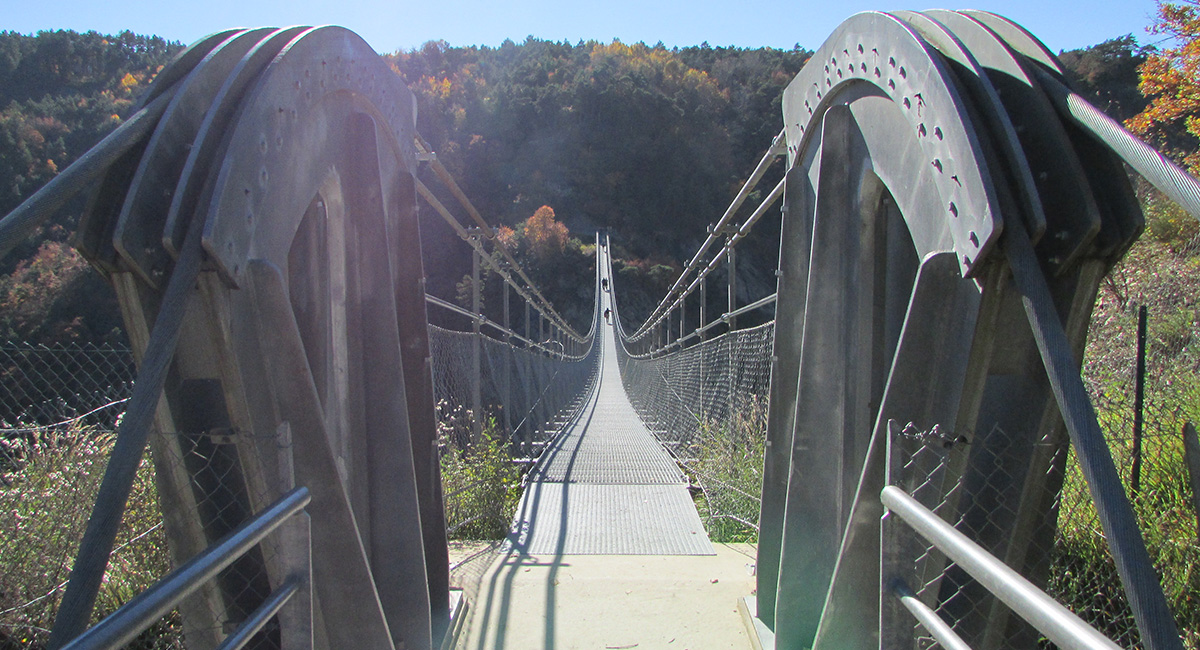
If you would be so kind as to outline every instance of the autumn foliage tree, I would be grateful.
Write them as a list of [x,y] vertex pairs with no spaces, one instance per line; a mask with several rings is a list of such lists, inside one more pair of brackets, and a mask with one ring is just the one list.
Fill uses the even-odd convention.
[[531,255],[539,261],[545,261],[556,255],[562,255],[569,237],[569,233],[566,225],[556,221],[554,211],[549,205],[542,205],[534,213],[526,222],[524,230]]
[[1178,3],[1159,3],[1158,16],[1151,33],[1168,35],[1176,45],[1149,54],[1140,68],[1140,91],[1150,99],[1150,104],[1139,114],[1127,121],[1127,126],[1135,133],[1174,155],[1195,172],[1200,168],[1200,94],[1200,0],[1182,0]]

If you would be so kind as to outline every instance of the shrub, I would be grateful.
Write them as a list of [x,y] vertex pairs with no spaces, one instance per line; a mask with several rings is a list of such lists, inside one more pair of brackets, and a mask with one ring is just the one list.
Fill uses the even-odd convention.
[[1161,243],[1166,244],[1178,252],[1188,246],[1200,233],[1200,224],[1182,208],[1156,191],[1145,200],[1143,207],[1146,220],[1146,231]]
[[484,421],[480,438],[472,441],[473,415],[470,410],[440,402],[438,406],[440,463],[447,524],[451,539],[479,540],[500,539],[507,534],[520,497],[519,471],[508,450],[508,445],[500,439],[495,418],[490,416]]

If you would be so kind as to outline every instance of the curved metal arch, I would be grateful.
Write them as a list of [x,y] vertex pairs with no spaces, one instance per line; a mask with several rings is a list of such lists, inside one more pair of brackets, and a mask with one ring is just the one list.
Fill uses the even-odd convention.
[[[768,431],[759,550],[758,615],[774,629],[779,647],[903,647],[911,642],[895,603],[881,602],[880,558],[903,557],[913,542],[878,520],[884,514],[878,495],[886,481],[908,481],[893,463],[908,443],[898,429],[948,433],[947,451],[961,438],[972,443],[942,453],[945,477],[962,485],[944,508],[985,547],[1037,581],[1044,577],[1046,540],[1054,534],[1053,503],[1067,442],[1059,407],[1044,377],[1051,363],[1032,311],[1033,336],[1024,321],[1030,269],[1023,247],[1032,239],[1045,270],[1036,269],[1065,327],[1063,339],[1079,359],[1092,303],[1104,268],[1137,235],[1140,212],[1124,195],[1129,182],[1112,171],[1110,152],[1098,157],[1055,116],[1025,70],[1030,64],[981,24],[990,21],[1012,32],[1011,23],[947,12],[854,15],[835,31],[786,90],[783,109],[789,156]],[[924,596],[959,618],[956,630],[986,646],[1030,634],[994,604],[960,612],[962,602],[992,602],[952,570]],[[1075,184],[1071,192],[1056,194],[1053,180]],[[1023,279],[1017,286],[1008,278],[1011,265]],[[997,483],[995,470],[1010,478]]]
[[[802,152],[819,148],[821,117],[830,106],[845,102],[838,97],[867,85],[874,90],[866,91],[899,110],[886,117],[892,120],[891,129],[906,124],[904,130],[889,133],[902,138],[903,133],[918,144],[907,151],[908,159],[888,172],[907,176],[894,179],[896,185],[917,181],[930,184],[934,192],[911,193],[922,197],[931,195],[938,201],[922,212],[936,228],[948,230],[966,274],[985,257],[1002,229],[998,201],[986,161],[968,154],[980,148],[979,136],[968,113],[968,108],[944,61],[933,53],[933,48],[907,24],[893,16],[879,12],[854,15],[837,28],[787,88],[784,95],[784,120],[791,168],[799,164]],[[913,239],[919,248],[931,250],[940,244],[940,232],[922,232]]]
[[[415,211],[414,104],[407,90],[359,37],[340,27],[310,29],[291,40],[267,67],[239,107],[236,123],[225,133],[219,169],[204,190],[204,245],[225,282],[250,290],[228,292],[231,327],[243,322],[245,336],[232,337],[237,357],[245,360],[242,385],[267,389],[282,422],[294,417],[314,428],[306,446],[295,428],[297,481],[314,487],[314,535],[326,558],[314,558],[314,580],[320,603],[337,611],[325,633],[361,641],[372,629],[388,634],[397,646],[427,647],[445,631],[448,598],[443,515],[435,481],[433,409],[419,243]],[[305,359],[313,393],[294,385],[295,358]],[[370,614],[376,598],[383,622]],[[331,469],[342,485],[329,486]],[[313,421],[315,405],[324,421]]]
[[[116,215],[121,210],[128,183],[137,166],[141,148],[149,144],[144,136],[132,145],[133,150],[106,167],[81,217],[79,226],[72,237],[72,244],[92,263],[107,273],[118,269],[116,262],[117,250],[108,246],[116,225]],[[148,107],[162,101],[164,113],[183,80],[218,48],[246,30],[242,29],[231,29],[209,35],[184,49],[156,75],[144,97],[138,100],[138,110],[131,118],[135,118]],[[150,129],[156,129],[160,116]]]
[[140,274],[142,281],[158,289],[168,269],[171,258],[161,244],[162,233],[174,192],[163,188],[173,188],[178,185],[186,160],[179,152],[186,149],[194,142],[216,91],[249,51],[272,36],[276,30],[267,28],[236,33],[211,51],[180,83],[142,155],[128,189],[113,234],[113,246],[128,267]]
[[[318,645],[430,648],[440,641],[448,625],[448,562],[435,447],[436,438],[415,188],[415,103],[411,94],[361,38],[338,26],[225,32],[187,51],[157,129],[109,175],[91,214],[104,238],[88,247],[89,258],[107,261],[136,347],[146,347],[166,284],[188,287],[186,315],[167,327],[180,328],[171,366],[152,444],[173,556],[185,559],[298,482],[312,491],[313,573]],[[220,642],[221,617],[238,617],[295,571],[288,557],[256,550],[239,560],[237,570],[182,603],[188,635],[202,644]],[[274,632],[286,646],[310,624],[293,619]],[[202,247],[208,257],[197,281],[174,278],[197,265]],[[203,435],[214,430],[227,431],[233,444],[213,446]]]
[[[789,157],[777,306],[775,363],[767,431],[773,453],[766,459],[759,553],[759,612],[785,646],[813,642],[822,603],[802,595],[823,592],[834,569],[841,535],[874,424],[869,404],[878,405],[891,358],[877,358],[869,349],[885,337],[894,351],[898,332],[894,305],[890,325],[872,328],[876,300],[906,306],[917,262],[949,251],[968,274],[999,235],[1000,204],[984,157],[973,154],[982,147],[967,106],[946,65],[911,27],[891,15],[859,14],[839,27],[784,92],[784,115]],[[876,246],[882,236],[886,262],[876,269]],[[896,216],[908,234],[908,260],[897,229]],[[788,521],[815,516],[825,524],[798,526]],[[808,473],[819,468],[834,475],[818,478]],[[845,411],[827,408],[829,400],[846,405]],[[818,438],[831,441],[832,449],[817,445]],[[806,614],[797,615],[796,607],[807,601]],[[805,580],[782,577],[786,574],[804,574]]]

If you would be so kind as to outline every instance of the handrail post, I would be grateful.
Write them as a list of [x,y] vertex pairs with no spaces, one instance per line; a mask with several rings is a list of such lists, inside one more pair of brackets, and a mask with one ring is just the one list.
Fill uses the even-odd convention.
[[281,524],[277,532],[280,540],[280,551],[283,557],[283,565],[287,568],[288,574],[299,581],[299,589],[278,613],[282,646],[291,650],[311,650],[313,646],[312,572],[311,519],[309,513],[301,511]]
[[[297,650],[312,650],[313,643],[311,516],[305,511],[300,511],[280,524],[276,532],[283,571],[298,581],[298,590],[278,612],[282,647]],[[285,421],[277,428],[276,443],[279,449],[279,469],[281,488],[288,493],[295,488],[295,468],[293,439],[290,423]]]
[[508,283],[503,283],[503,324],[506,331],[505,340],[508,345],[505,350],[502,388],[503,394],[502,413],[504,432],[511,444],[512,438],[512,433],[510,412],[511,398],[511,378],[512,370],[511,366],[512,350],[511,344],[512,340],[510,317],[510,293]]
[[700,341],[705,341],[707,338],[707,332],[704,328],[707,323],[707,289],[707,274],[701,278],[699,290],[699,321],[698,325]]
[[727,242],[728,293],[728,306],[727,311],[730,315],[728,322],[729,331],[736,329],[736,316],[733,315],[737,308],[737,285],[736,262],[736,249]]
[[686,295],[681,296],[679,309],[680,317],[680,332],[679,337],[681,342],[685,335],[686,321]]
[[[533,448],[532,444],[537,421],[530,423],[530,413],[533,407],[535,397],[531,389],[534,368],[531,354],[526,354],[524,357],[525,371],[524,387],[525,397],[526,424],[523,432],[524,444],[524,455],[527,459],[533,456]],[[524,332],[528,352],[528,343],[531,339],[531,320],[530,305],[527,299],[524,303]]]
[[473,244],[479,241],[480,233],[478,227],[467,230],[472,241],[472,305],[471,309],[474,316],[472,320],[472,330],[473,334],[471,391],[473,423],[472,428],[473,443],[478,443],[482,438],[482,426],[483,420],[481,390],[481,361],[480,316],[482,309],[482,298],[480,288],[480,267],[481,263],[479,249]]

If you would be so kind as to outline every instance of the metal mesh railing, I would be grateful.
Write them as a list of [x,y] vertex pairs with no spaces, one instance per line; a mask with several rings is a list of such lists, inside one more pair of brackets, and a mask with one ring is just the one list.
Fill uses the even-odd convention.
[[[6,414],[0,437],[0,570],[0,647],[41,647],[46,641],[104,471],[135,372],[131,353],[124,349],[78,346],[51,348],[10,342],[0,345],[0,411]],[[527,350],[483,335],[429,328],[442,448],[448,526],[453,537],[500,537],[506,532],[519,491],[520,460],[538,454],[594,372],[594,358],[574,361]],[[274,495],[266,486],[252,485],[236,467],[235,444],[287,445],[287,439],[252,440],[217,430],[200,433],[164,432],[151,436],[152,453],[143,457],[92,622],[96,621],[243,522]],[[271,592],[271,567],[280,565],[278,535],[273,535],[144,634],[159,648],[177,644],[215,645]],[[480,388],[487,441],[471,440],[471,353],[477,342],[481,352]],[[172,517],[164,521],[159,505],[170,502]],[[167,528],[175,526],[172,538],[183,542],[167,547]],[[261,632],[267,640],[280,634],[277,626]]]
[[[580,360],[540,353],[480,334],[429,327],[435,396],[438,410],[439,445],[448,530],[452,538],[487,539],[502,537],[507,531],[519,496],[520,466],[535,458],[558,431],[566,416],[579,401],[590,378],[594,375],[596,356],[589,355]],[[482,413],[473,413],[476,389]],[[474,372],[476,345],[479,353],[479,373]]]
[[[51,347],[10,341],[0,344],[0,516],[0,647],[41,647],[46,641],[114,441],[115,424],[124,410],[134,374],[133,359],[129,349],[78,345]],[[138,469],[129,507],[110,560],[110,569],[99,599],[98,615],[107,614],[123,601],[149,586],[170,568],[152,463],[147,456]],[[162,623],[164,629],[180,625],[177,616]]]
[[[11,415],[0,435],[0,568],[0,647],[42,647],[46,642],[103,475],[134,373],[130,351],[79,346],[57,349],[10,343],[0,346],[5,381],[0,386],[0,409]],[[446,469],[447,518],[452,533],[462,537],[497,536],[506,533],[520,472],[512,456],[535,453],[556,430],[555,420],[582,388],[593,368],[588,364],[535,353],[483,336],[430,328]],[[150,438],[153,453],[143,456],[93,617],[94,623],[247,519],[274,495],[266,485],[258,485],[237,468],[236,445],[288,445],[287,439],[253,440],[230,431],[212,430],[203,432],[160,432]],[[239,559],[143,635],[154,648],[178,645],[215,646],[271,593],[273,567],[282,570],[279,535],[273,535]],[[495,445],[455,437],[469,431],[471,375],[467,366],[476,341],[482,352],[481,390]],[[274,622],[259,634],[271,645],[278,645],[279,627]],[[172,516],[164,521],[159,503],[167,503]],[[171,527],[172,546],[165,543]]]
[[[1029,530],[1019,539],[1002,534],[1013,526],[1020,500],[1007,494],[1022,483],[1014,474],[1014,463],[1021,455],[1017,442],[999,427],[970,441],[948,440],[936,431],[922,431],[912,425],[889,422],[889,462],[888,483],[901,489],[987,551],[1023,574],[1025,556],[1045,557],[1045,549],[1030,548],[1050,539]],[[891,517],[884,526],[884,543],[891,570],[971,648],[995,647],[1002,638],[1004,647],[1037,647],[1041,635],[1007,610],[992,593],[903,523]],[[904,614],[897,623],[910,626],[918,649],[941,647],[920,624]],[[957,475],[966,455],[975,456],[966,473]],[[1045,518],[1027,524],[1031,529],[1045,524]]]
[[[1023,574],[1041,575],[1039,586],[1122,647],[1139,647],[1141,641],[1094,505],[1073,451],[1059,441],[1043,440],[1039,448],[1057,450],[1038,465],[1052,468],[1050,475],[1028,482],[1019,463],[1028,463],[1029,451],[1011,443],[1005,432],[997,430],[957,449],[988,457],[961,478],[947,479],[952,454],[944,439],[926,434],[918,452],[900,464],[903,472],[920,472],[923,478],[903,481],[917,499],[986,547]],[[1200,611],[1194,606],[1200,595],[1200,534],[1186,460],[1183,430],[1186,423],[1200,420],[1199,348],[1200,326],[1188,306],[1151,310],[1140,434],[1135,442],[1136,309],[1114,310],[1100,302],[1084,373],[1099,419],[1175,617],[1188,647],[1200,645]],[[763,456],[762,445],[773,338],[773,322],[761,327],[734,332],[661,357],[633,358],[621,353],[623,381],[640,415],[688,469],[704,498],[697,501],[715,539],[749,539],[756,525]],[[997,639],[1023,639],[1028,645],[1051,645],[927,544],[913,555],[914,591],[976,647],[996,647]],[[1039,519],[1013,526],[1022,500],[1037,498],[1047,505]],[[1003,540],[1000,531],[1021,531]],[[928,637],[918,647],[936,647]],[[1114,354],[1113,347],[1127,349],[1127,354]]]
[[619,344],[618,355],[625,389],[642,420],[681,461],[704,496],[699,505],[711,537],[717,541],[743,541],[756,539],[760,502],[764,443],[774,330],[773,321],[757,327],[730,332],[672,354],[656,357],[630,357]]
[[[239,465],[239,447],[288,447],[292,444],[287,430],[266,439],[230,431],[212,430],[204,432],[161,432],[151,438],[150,445],[158,478],[158,499],[167,515],[162,524],[170,532],[171,545],[169,549],[172,566],[177,567],[198,555],[212,544],[251,519],[279,496],[274,486],[269,486],[253,472],[244,472]],[[287,528],[269,536],[180,603],[177,614],[181,632],[189,646],[209,647],[218,644],[261,605],[292,569],[285,551],[285,536],[293,532]],[[265,647],[278,647],[280,630],[276,620],[259,633]]]

